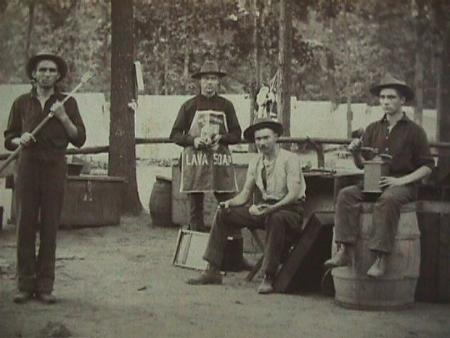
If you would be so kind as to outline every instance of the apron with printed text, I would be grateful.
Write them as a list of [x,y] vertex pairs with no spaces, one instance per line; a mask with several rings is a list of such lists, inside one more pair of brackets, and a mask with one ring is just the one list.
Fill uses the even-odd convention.
[[[195,149],[193,146],[185,147],[182,153],[180,192],[236,192],[237,186],[235,172],[230,151],[227,146],[219,143],[214,147],[209,147],[205,149]],[[218,134],[222,135],[228,132],[228,129],[224,112],[211,110],[197,110],[190,127],[189,134],[194,137],[198,137],[211,138]]]

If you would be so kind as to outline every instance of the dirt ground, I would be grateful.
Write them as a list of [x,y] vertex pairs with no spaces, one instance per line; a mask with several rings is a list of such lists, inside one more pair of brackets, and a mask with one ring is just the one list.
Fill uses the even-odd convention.
[[15,239],[14,228],[8,227],[0,232],[0,337],[81,337],[85,338],[106,337],[230,337],[238,338],[263,337],[298,337],[331,338],[335,337],[438,338],[450,337],[450,304],[417,303],[412,309],[396,312],[377,312],[346,310],[335,305],[333,299],[319,294],[293,295],[274,294],[263,296],[255,293],[259,280],[248,283],[244,281],[245,273],[228,273],[225,277],[223,286],[190,286],[185,284],[185,280],[196,275],[195,271],[175,267],[171,264],[177,237],[177,229],[151,228],[147,214],[137,218],[123,218],[120,226],[60,231],[58,241],[55,294],[59,300],[57,304],[49,306],[33,301],[23,305],[16,305],[11,301],[15,291]]

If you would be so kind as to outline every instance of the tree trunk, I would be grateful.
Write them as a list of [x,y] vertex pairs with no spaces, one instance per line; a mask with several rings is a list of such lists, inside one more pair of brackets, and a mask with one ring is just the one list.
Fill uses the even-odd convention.
[[[444,142],[450,142],[450,132],[449,134],[450,126],[450,24],[444,20],[442,27],[444,35],[443,38],[443,47],[442,62],[440,103],[441,102],[439,117],[437,123],[440,133],[439,132],[440,137],[439,141]],[[447,150],[440,151],[440,156],[438,163],[438,180],[445,184],[450,184],[450,152]]]
[[290,0],[280,0],[279,34],[279,48],[278,69],[279,73],[277,95],[278,107],[278,118],[283,125],[284,129],[284,136],[290,136],[290,76],[291,54],[291,39],[292,21]]
[[424,37],[425,27],[424,23],[425,17],[423,0],[415,0],[417,11],[417,16],[415,22],[416,41],[415,48],[415,99],[416,103],[414,113],[414,119],[416,123],[422,125],[423,115],[423,107],[424,85],[423,87],[424,79]]
[[27,62],[30,57],[30,50],[32,38],[32,33],[34,25],[34,18],[35,2],[33,1],[29,3],[28,8],[28,23],[26,40],[25,51],[25,62]]
[[352,132],[352,127],[353,113],[351,107],[351,96],[349,93],[347,96],[347,138],[351,138]]
[[111,0],[111,27],[112,41],[111,52],[112,56],[111,61],[111,97],[110,130],[109,170],[108,171],[109,175],[126,177],[127,182],[123,196],[122,212],[132,214],[139,214],[142,210],[142,206],[140,202],[137,188],[136,169],[135,136],[134,111],[127,105],[135,98],[135,81],[133,77],[134,45],[133,18],[133,1]]
[[167,42],[164,53],[164,64],[163,89],[163,94],[165,95],[169,95],[169,70],[170,56],[169,43]]
[[[441,7],[436,0],[431,8],[432,9],[431,14],[432,29],[433,43],[432,49],[433,59],[434,66],[433,77],[435,81],[435,107],[437,115],[436,116],[437,123],[442,120],[440,116],[442,111],[441,99],[442,95],[442,81],[443,59],[443,44],[444,40],[443,35],[443,28],[445,28],[445,18],[441,17],[447,15],[442,13]],[[435,138],[436,141],[440,140],[440,131],[439,124],[437,124]]]
[[326,63],[327,67],[326,82],[325,87],[329,97],[332,109],[332,112],[336,110],[338,106],[337,99],[337,93],[335,75],[335,62],[334,55],[332,50],[326,50]]
[[[250,124],[252,124],[255,118],[256,109],[256,96],[258,91],[261,86],[261,50],[260,31],[261,25],[262,7],[263,5],[261,0],[253,0],[252,6],[253,12],[253,57],[254,75],[252,81],[250,85]],[[256,148],[254,144],[249,144],[249,152],[256,152]]]

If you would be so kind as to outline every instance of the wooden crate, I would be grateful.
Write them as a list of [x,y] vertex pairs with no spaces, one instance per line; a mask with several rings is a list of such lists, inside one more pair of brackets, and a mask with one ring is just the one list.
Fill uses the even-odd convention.
[[122,206],[122,199],[125,179],[119,177],[103,176],[87,176],[68,176],[66,182],[66,189],[60,224],[62,228],[72,228],[93,226],[116,225],[120,223],[120,217]]

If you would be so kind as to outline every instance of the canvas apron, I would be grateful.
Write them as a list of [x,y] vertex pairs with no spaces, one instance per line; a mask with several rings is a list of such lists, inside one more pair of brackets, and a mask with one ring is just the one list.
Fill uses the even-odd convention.
[[[219,144],[214,147],[209,147],[205,149],[195,149],[193,146],[185,147],[182,153],[181,176],[180,191],[188,193],[197,192],[233,192],[237,191],[237,186],[235,172],[230,151],[226,145]],[[228,129],[224,112],[211,110],[197,110],[195,114],[188,134],[194,137],[200,137],[211,138],[218,134],[222,135],[228,132]]]

